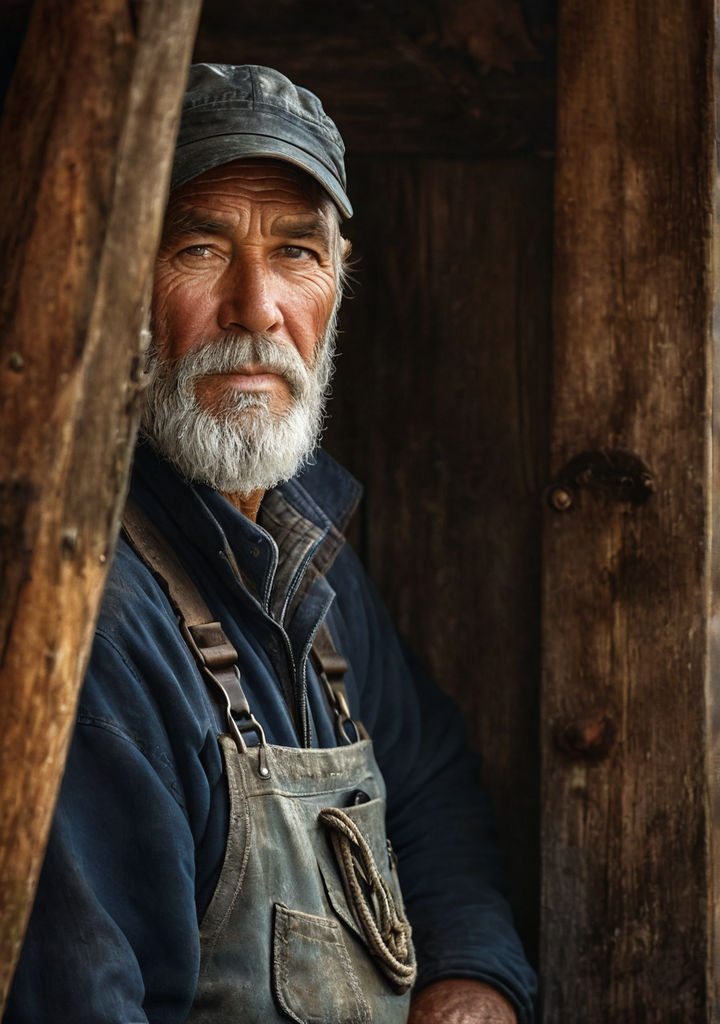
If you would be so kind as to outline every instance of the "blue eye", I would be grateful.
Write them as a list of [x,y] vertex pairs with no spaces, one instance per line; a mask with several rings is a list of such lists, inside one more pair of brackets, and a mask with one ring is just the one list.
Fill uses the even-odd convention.
[[301,261],[310,260],[318,262],[320,258],[318,254],[315,250],[301,246],[285,245],[282,249],[283,256],[293,261]]
[[193,256],[203,257],[211,251],[208,245],[194,245],[186,248],[181,251],[181,254],[185,254]]

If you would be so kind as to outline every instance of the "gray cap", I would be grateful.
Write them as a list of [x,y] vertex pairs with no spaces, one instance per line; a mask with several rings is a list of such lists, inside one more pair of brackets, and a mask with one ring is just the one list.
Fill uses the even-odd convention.
[[171,189],[175,189],[210,169],[241,158],[266,157],[284,160],[298,166],[315,178],[330,195],[346,218],[352,216],[352,207],[347,196],[343,141],[334,123],[325,113],[319,100],[312,92],[296,86],[286,77],[274,69],[252,65],[237,66],[209,64],[198,64],[190,66],[172,172]]

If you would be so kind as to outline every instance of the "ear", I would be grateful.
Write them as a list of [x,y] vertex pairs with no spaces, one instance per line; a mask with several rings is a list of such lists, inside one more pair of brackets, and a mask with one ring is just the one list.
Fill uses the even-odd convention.
[[346,238],[342,237],[340,241],[341,257],[342,260],[345,261],[349,258],[352,250],[352,245],[350,240]]

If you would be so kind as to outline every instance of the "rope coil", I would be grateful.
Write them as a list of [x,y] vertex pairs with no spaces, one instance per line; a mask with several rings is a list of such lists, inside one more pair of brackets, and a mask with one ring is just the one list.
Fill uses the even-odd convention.
[[415,982],[416,966],[410,926],[402,908],[398,908],[391,889],[379,870],[369,846],[358,826],[346,812],[339,808],[329,807],[320,811],[319,819],[328,829],[334,852],[340,869],[347,898],[355,911],[369,949],[378,962],[378,966],[400,992],[406,991]]

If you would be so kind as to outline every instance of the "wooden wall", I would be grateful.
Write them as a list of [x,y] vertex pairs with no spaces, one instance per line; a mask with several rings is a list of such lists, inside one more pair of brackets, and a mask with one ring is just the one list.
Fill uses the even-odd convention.
[[537,928],[538,840],[539,512],[544,476],[548,347],[551,164],[543,160],[365,159],[350,162],[358,218],[352,232],[358,261],[354,296],[346,305],[328,444],[366,485],[356,541],[399,626],[465,712],[472,745],[484,754],[485,780],[493,796],[519,924],[532,951]]

